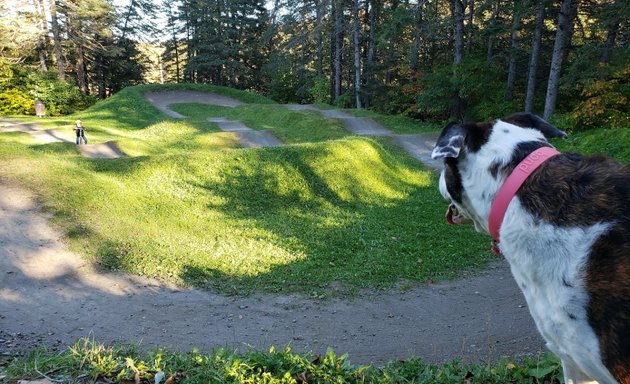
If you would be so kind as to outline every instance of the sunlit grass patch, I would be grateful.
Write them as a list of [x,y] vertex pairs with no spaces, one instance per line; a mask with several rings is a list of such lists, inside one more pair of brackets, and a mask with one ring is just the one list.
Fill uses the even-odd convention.
[[[210,151],[194,143],[182,151],[174,131],[197,138],[196,129],[182,122],[157,124],[134,134],[142,135],[136,150],[147,155],[114,159],[87,159],[70,152],[33,152],[26,146],[0,141],[0,153],[14,159],[4,166],[3,174],[37,191],[47,210],[55,213],[55,222],[66,230],[72,247],[107,269],[121,270],[197,286],[210,286],[225,292],[246,293],[258,290],[278,292],[303,292],[335,295],[370,287],[390,287],[401,279],[418,282],[432,281],[456,276],[464,269],[481,265],[492,259],[481,237],[472,230],[459,228],[456,237],[442,219],[444,204],[437,191],[436,176],[405,155],[370,139],[356,138],[266,149]],[[333,281],[336,288],[343,285],[343,291],[330,290]],[[225,135],[207,131],[201,135]],[[175,130],[169,124],[181,125]]]

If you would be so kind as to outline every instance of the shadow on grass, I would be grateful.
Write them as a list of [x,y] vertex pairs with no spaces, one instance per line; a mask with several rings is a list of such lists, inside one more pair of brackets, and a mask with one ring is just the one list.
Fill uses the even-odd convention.
[[77,162],[86,167],[91,171],[98,173],[116,174],[120,175],[125,174],[130,174],[140,172],[144,167],[146,163],[151,161],[150,157],[144,156],[138,157],[123,157],[110,159],[92,158],[77,158]]
[[[370,174],[345,174],[342,179],[325,178],[308,151],[300,148],[268,149],[247,160],[259,165],[254,174],[244,167],[226,168],[222,182],[195,185],[222,197],[223,204],[208,207],[214,210],[218,209],[235,221],[266,230],[272,243],[293,255],[303,255],[294,260],[269,264],[265,271],[257,274],[231,274],[202,265],[190,263],[179,272],[182,280],[195,286],[208,287],[235,294],[250,293],[254,290],[281,292],[301,291],[337,295],[343,295],[363,287],[388,287],[401,280],[424,282],[456,277],[465,269],[486,263],[491,259],[485,251],[486,243],[472,229],[450,232],[443,218],[444,203],[436,188],[437,177],[433,175],[425,185],[405,180],[396,170],[402,165],[381,147],[379,152],[381,168],[375,168],[366,160]],[[364,177],[373,180],[389,178],[396,191],[367,192]],[[318,148],[317,156],[326,157],[326,149]],[[287,180],[296,184],[302,184],[303,188],[287,185]],[[332,180],[342,183],[342,187],[330,184]]]
[[59,142],[54,142],[52,143],[42,144],[38,144],[29,146],[29,149],[39,153],[43,153],[61,155],[78,155],[79,151],[75,143]]

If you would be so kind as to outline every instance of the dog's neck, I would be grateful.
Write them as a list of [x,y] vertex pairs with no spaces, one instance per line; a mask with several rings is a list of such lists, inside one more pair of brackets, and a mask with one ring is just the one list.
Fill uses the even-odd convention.
[[511,201],[518,190],[528,177],[541,165],[550,158],[561,153],[555,149],[550,147],[541,147],[528,155],[512,172],[505,181],[496,195],[492,204],[488,221],[488,229],[495,242],[499,243],[499,232],[506,211]]

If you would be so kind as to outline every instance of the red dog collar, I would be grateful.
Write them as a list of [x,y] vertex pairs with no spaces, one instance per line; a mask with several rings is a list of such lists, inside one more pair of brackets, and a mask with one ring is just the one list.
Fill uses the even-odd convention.
[[493,251],[494,253],[499,240],[499,231],[506,211],[513,197],[524,182],[531,174],[536,169],[547,160],[556,155],[561,153],[555,149],[550,147],[541,147],[528,155],[512,172],[500,188],[495,198],[491,207],[488,226],[489,231],[494,240]]

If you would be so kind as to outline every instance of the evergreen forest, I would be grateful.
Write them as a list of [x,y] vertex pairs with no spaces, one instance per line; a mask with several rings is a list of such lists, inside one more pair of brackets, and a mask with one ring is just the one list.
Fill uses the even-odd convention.
[[493,119],[515,111],[531,111],[547,118],[560,119],[569,130],[628,127],[630,65],[629,28],[630,1],[621,0],[197,0],[0,0],[0,114],[34,114],[34,99],[44,100],[50,115],[68,114],[108,97],[127,86],[144,83],[207,83],[260,93],[280,103],[326,103],[345,108],[365,108],[388,114],[400,114],[424,121]]

